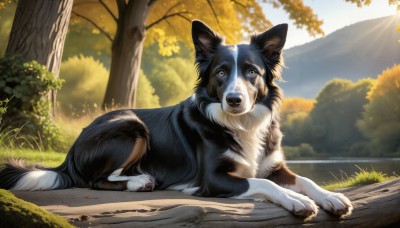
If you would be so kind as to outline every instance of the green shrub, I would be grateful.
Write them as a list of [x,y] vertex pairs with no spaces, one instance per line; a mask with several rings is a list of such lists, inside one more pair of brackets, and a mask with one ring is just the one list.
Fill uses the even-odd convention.
[[72,117],[79,117],[88,113],[92,113],[98,110],[101,106],[104,96],[107,84],[108,76],[108,71],[100,61],[96,60],[92,57],[86,57],[81,55],[72,57],[62,63],[60,71],[60,76],[65,82],[62,89],[58,92],[58,106],[65,115]]
[[[65,80],[64,84],[58,95],[58,106],[65,115],[69,117],[81,117],[89,113],[98,113],[103,101],[109,76],[109,72],[101,62],[91,57],[86,57],[81,55],[69,58],[69,59],[61,64],[60,77]],[[158,95],[153,94],[156,92],[147,78],[141,70],[138,83],[136,103],[138,108],[150,108],[159,107]]]
[[308,158],[316,156],[316,152],[312,146],[306,143],[303,143],[298,146],[286,146],[283,148],[285,153],[286,158],[290,159],[301,158]]
[[142,70],[140,70],[138,83],[137,90],[136,104],[136,108],[155,108],[160,107],[159,101],[159,97],[155,94],[155,90],[147,77]]
[[32,146],[42,146],[46,148],[57,147],[59,144],[59,130],[52,121],[50,113],[51,109],[50,103],[47,98],[49,91],[61,88],[62,81],[53,77],[52,73],[48,72],[45,66],[41,65],[35,61],[25,61],[17,57],[6,57],[0,59],[0,100],[4,102],[8,99],[7,108],[2,116],[1,132],[8,131],[12,129],[19,129],[18,134],[28,136],[24,138],[26,139],[19,142],[22,146],[26,143]]

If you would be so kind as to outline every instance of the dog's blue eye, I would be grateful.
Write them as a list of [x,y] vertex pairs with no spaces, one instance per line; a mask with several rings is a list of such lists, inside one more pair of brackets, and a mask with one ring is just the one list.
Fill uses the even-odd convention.
[[249,76],[252,77],[256,77],[257,76],[257,72],[254,70],[250,70],[248,73]]
[[220,77],[224,77],[225,76],[225,72],[222,70],[221,70],[217,72],[217,75]]

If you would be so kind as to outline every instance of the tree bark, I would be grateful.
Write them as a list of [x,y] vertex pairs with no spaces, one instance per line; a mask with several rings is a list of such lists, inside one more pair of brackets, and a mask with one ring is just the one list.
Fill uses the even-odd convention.
[[[48,70],[54,74],[54,77],[58,78],[61,63],[62,55],[73,3],[73,0],[19,0],[10,35],[8,45],[6,51],[6,56],[16,55],[22,57],[28,61],[35,60],[41,64],[46,66]],[[50,96],[53,106],[53,115],[56,96],[56,91],[52,91]]]
[[112,46],[112,58],[109,79],[103,103],[103,109],[109,108],[122,107],[130,108],[135,106],[136,87],[138,80],[142,53],[146,30],[145,27],[145,23],[151,7],[148,1],[135,1],[131,0],[127,4],[123,3],[118,8],[119,16],[117,29]]
[[[396,179],[386,182],[340,190],[352,201],[354,208],[352,215],[347,218],[341,219],[321,209],[316,217],[310,221],[306,221],[302,218],[295,216],[290,212],[279,206],[268,202],[256,202],[249,200],[238,200],[232,199],[195,197],[174,191],[162,191],[134,193],[130,192],[106,191],[96,191],[78,188],[53,191],[38,191],[34,192],[22,191],[12,192],[18,197],[41,206],[50,211],[68,218],[72,224],[78,227],[98,226],[103,227],[111,226],[128,227],[317,227],[361,227],[400,227],[400,178]],[[82,219],[82,215],[86,215],[86,219]]]

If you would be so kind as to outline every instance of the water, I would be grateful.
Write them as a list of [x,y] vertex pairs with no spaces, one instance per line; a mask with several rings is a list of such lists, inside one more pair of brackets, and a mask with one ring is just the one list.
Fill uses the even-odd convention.
[[359,168],[366,169],[370,171],[374,170],[379,171],[388,175],[396,175],[400,176],[400,158],[388,159],[384,159],[358,158],[350,159],[346,158],[346,159],[313,160],[293,160],[287,161],[289,168],[293,171],[298,174],[309,178],[317,183],[322,185],[331,183],[332,182],[352,175],[356,172],[360,171]]

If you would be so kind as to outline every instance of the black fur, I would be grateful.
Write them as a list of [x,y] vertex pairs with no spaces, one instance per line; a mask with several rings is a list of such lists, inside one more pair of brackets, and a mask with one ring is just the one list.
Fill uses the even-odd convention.
[[[156,109],[113,111],[98,118],[84,129],[70,150],[66,159],[60,167],[53,169],[48,169],[59,173],[60,183],[57,188],[65,188],[74,186],[100,189],[109,184],[106,179],[112,172],[119,168],[129,157],[138,138],[144,138],[148,143],[148,149],[139,162],[130,166],[124,170],[124,175],[133,176],[142,173],[146,173],[154,177],[156,182],[156,189],[165,189],[172,186],[188,183],[199,188],[193,195],[205,196],[229,197],[239,195],[248,189],[249,185],[245,178],[229,175],[236,169],[235,162],[220,156],[228,150],[238,153],[245,153],[235,139],[231,130],[210,120],[207,115],[206,110],[209,104],[221,102],[221,98],[215,90],[218,85],[211,84],[217,63],[224,58],[229,46],[223,45],[223,39],[202,23],[194,20],[192,33],[196,54],[196,64],[199,76],[198,83],[195,89],[195,99],[190,98],[174,106]],[[280,25],[258,36],[252,37],[250,45],[238,45],[240,53],[245,53],[238,58],[241,67],[245,68],[248,61],[253,61],[259,69],[259,77],[249,82],[257,91],[254,102],[267,107],[272,111],[272,118],[268,133],[265,137],[264,157],[274,150],[279,149],[282,136],[279,129],[279,119],[277,113],[278,108],[281,102],[281,91],[273,82],[274,78],[279,78],[279,68],[281,64],[281,51],[286,38],[287,25]],[[0,170],[0,187],[8,189],[14,187],[20,178],[33,169],[27,169],[15,162],[10,162]],[[125,189],[123,184],[117,182],[110,189]],[[266,41],[277,38],[277,42],[271,44]]]

